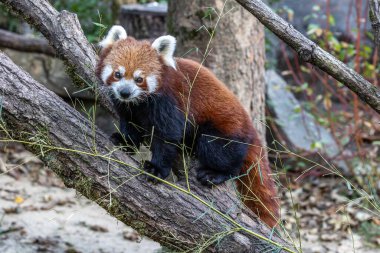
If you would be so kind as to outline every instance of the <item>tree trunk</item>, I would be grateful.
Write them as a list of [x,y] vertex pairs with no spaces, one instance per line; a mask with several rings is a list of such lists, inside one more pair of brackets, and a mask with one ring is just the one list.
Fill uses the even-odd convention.
[[[46,165],[62,178],[66,186],[71,187],[109,211],[115,217],[145,235],[172,249],[179,250],[187,250],[202,247],[207,251],[220,252],[251,252],[276,251],[280,245],[287,245],[284,241],[272,235],[271,231],[261,224],[250,210],[242,209],[239,200],[232,186],[228,184],[211,189],[201,186],[195,179],[193,174],[190,179],[191,192],[186,190],[185,181],[176,184],[162,183],[154,186],[141,177],[142,171],[138,169],[138,164],[124,153],[114,149],[107,136],[56,95],[34,80],[0,51],[1,127],[1,134],[7,138],[4,142],[19,141],[35,154],[39,155]],[[274,246],[264,238],[271,238],[278,242]],[[253,235],[253,231],[266,240],[262,241]]]
[[[207,45],[210,39],[210,34],[214,30],[214,26],[218,21],[218,25],[215,30],[215,35],[212,39],[209,48],[210,52],[206,57],[204,65],[212,70],[237,96],[251,116],[255,126],[259,131],[262,140],[265,141],[265,100],[264,69],[265,57],[264,30],[262,25],[253,16],[234,1],[216,0],[196,0],[182,1],[170,0],[168,8],[168,31],[177,38],[177,56],[189,57],[201,62],[206,52]],[[223,14],[219,20],[218,14]]]

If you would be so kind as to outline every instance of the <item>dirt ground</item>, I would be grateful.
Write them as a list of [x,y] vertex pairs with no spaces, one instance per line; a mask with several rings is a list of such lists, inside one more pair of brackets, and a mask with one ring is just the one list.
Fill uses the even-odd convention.
[[133,252],[140,253],[153,252],[160,248],[159,244],[145,238],[141,240],[138,234],[106,213],[106,211],[82,197],[76,195],[75,190],[52,186],[46,186],[30,182],[27,177],[22,177],[17,180],[7,175],[1,175],[0,180],[0,218],[2,215],[0,226],[0,252],[5,253],[62,252],[72,253],[77,252],[121,252]]
[[33,253],[37,252],[72,253],[80,252],[101,253],[144,253],[157,252],[160,248],[159,244],[146,238],[141,238],[136,232],[108,214],[105,210],[83,197],[79,196],[73,189],[67,189],[59,179],[42,165],[42,163],[28,152],[17,146],[10,148],[9,152],[1,153],[0,170],[12,169],[6,173],[0,173],[0,253]]
[[[293,237],[296,242],[296,245],[300,245],[298,233],[300,235],[303,252],[320,253],[379,253],[380,249],[379,245],[380,241],[380,221],[376,215],[361,208],[353,201],[348,201],[346,185],[335,177],[319,177],[303,180],[295,184],[290,184],[289,189],[282,189],[282,218],[288,231],[292,231]],[[366,227],[368,231],[363,231]]]
[[[142,238],[130,228],[119,222],[104,210],[86,199],[76,194],[75,190],[65,188],[60,180],[36,158],[19,146],[11,146],[0,150],[0,252],[7,253],[63,252],[68,253],[82,252],[119,253],[151,253],[160,251],[160,245],[146,238]],[[373,225],[380,221],[374,216],[347,204],[344,196],[340,194],[342,185],[333,178],[319,178],[311,180],[303,180],[298,184],[290,184],[290,191],[283,191],[282,198],[282,213],[286,228],[290,231],[297,231],[297,222],[299,225],[303,252],[320,253],[339,253],[343,252],[370,253],[380,252],[379,243],[380,235],[367,230],[367,238],[361,233],[359,228],[364,224],[369,224],[370,229],[375,228]]]

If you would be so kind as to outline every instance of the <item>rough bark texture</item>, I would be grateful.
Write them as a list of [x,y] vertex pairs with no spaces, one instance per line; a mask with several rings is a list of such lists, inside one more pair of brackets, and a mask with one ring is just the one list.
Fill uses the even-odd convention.
[[170,0],[168,8],[168,31],[177,38],[177,45],[176,56],[183,56],[195,59],[200,62],[203,59],[210,36],[209,32],[213,30],[214,26],[218,19],[216,12],[226,14],[221,17],[215,32],[215,35],[208,50],[212,51],[208,54],[204,65],[210,68],[238,97],[252,117],[254,125],[258,129],[263,140],[265,140],[265,126],[263,123],[265,119],[265,96],[264,73],[265,54],[264,35],[264,28],[250,13],[245,10],[234,1],[216,0],[196,0],[182,1]]
[[[34,141],[36,145],[25,145],[36,154],[43,152],[41,157],[46,164],[61,177],[68,187],[72,187],[107,210],[114,216],[126,224],[134,228],[143,234],[170,248],[178,250],[187,250],[197,247],[218,233],[224,233],[237,226],[218,215],[196,199],[181,191],[165,184],[152,185],[144,180],[136,169],[137,163],[120,151],[110,152],[113,148],[106,135],[97,129],[93,129],[92,124],[56,95],[35,81],[26,73],[18,67],[4,54],[0,52],[0,84],[2,107],[2,118],[11,134],[15,138],[27,141]],[[210,189],[200,186],[191,175],[191,192],[210,203],[216,208],[247,228],[252,230],[266,237],[270,237],[271,231],[262,225],[249,210],[242,209],[231,185],[226,185]],[[272,252],[270,244],[240,231],[227,235],[215,245],[207,247],[207,251],[224,252]],[[62,148],[62,150],[57,150],[42,146],[45,144]],[[115,163],[112,159],[123,161],[125,165]],[[274,240],[284,245],[283,241],[274,236]],[[66,149],[76,150],[81,152],[71,152]],[[95,153],[102,157],[91,156]],[[179,183],[182,187],[184,182]]]
[[362,101],[366,103],[373,108],[376,112],[380,113],[380,90],[369,82],[363,77],[327,52],[322,49],[313,42],[308,39],[299,32],[292,26],[274,12],[260,0],[235,0],[239,3],[253,15],[265,26],[296,51],[301,59],[318,67],[323,71],[342,83],[360,97]]
[[46,55],[55,56],[55,51],[48,43],[45,39],[34,38],[23,35],[21,35],[1,29],[0,30],[0,47],[8,48],[20,51],[27,52],[41,53]]
[[378,53],[380,57],[380,0],[370,0],[370,8],[369,15],[371,22],[372,27],[374,34],[374,38],[375,44],[378,49]]
[[119,21],[120,25],[126,29],[127,33],[135,38],[140,40],[145,39],[153,41],[155,39],[161,36],[166,35],[166,29],[165,27],[167,15],[167,6],[164,4],[154,5],[132,4],[121,6],[119,13]]
[[108,95],[103,88],[94,73],[97,57],[95,51],[84,35],[76,14],[71,13],[64,10],[59,12],[45,0],[0,0],[4,5],[12,10],[16,14],[25,20],[42,33],[54,49],[59,57],[65,60],[68,66],[67,72],[72,79],[74,83],[82,87],[86,87],[90,86],[98,87],[92,91],[99,93],[99,101],[105,108],[116,116],[113,109]]

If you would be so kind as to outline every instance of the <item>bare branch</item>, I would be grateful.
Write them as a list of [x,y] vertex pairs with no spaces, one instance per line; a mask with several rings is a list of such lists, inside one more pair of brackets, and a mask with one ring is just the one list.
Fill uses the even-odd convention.
[[380,113],[380,90],[365,79],[360,75],[330,54],[322,49],[313,42],[304,36],[292,26],[274,12],[260,0],[235,0],[253,15],[265,26],[291,47],[296,51],[301,59],[318,67],[323,71],[342,83],[360,97],[362,101],[366,103],[374,109],[378,113]]
[[20,51],[27,52],[40,53],[45,54],[51,56],[55,56],[55,51],[48,43],[45,39],[40,39],[18,34],[1,29],[0,30],[0,47],[8,48]]
[[[287,246],[286,243],[261,224],[250,210],[242,208],[231,183],[211,189],[202,186],[191,176],[191,192],[187,192],[185,182],[170,185],[163,183],[154,185],[141,178],[137,163],[127,156],[124,152],[116,151],[106,135],[97,129],[93,131],[93,127],[90,122],[56,95],[32,79],[30,75],[14,64],[7,56],[0,52],[0,79],[2,122],[6,122],[14,138],[34,144],[23,143],[34,153],[39,154],[43,151],[41,158],[48,166],[62,178],[66,185],[75,189],[107,210],[113,216],[147,236],[168,247],[181,251],[193,249],[204,244],[206,251],[221,252],[281,252],[272,245],[249,234],[246,229],[253,231],[267,238],[271,238],[280,244]],[[225,217],[213,211],[211,207],[226,214]]]
[[76,14],[65,11],[59,12],[46,0],[0,0],[7,7],[42,33],[56,52],[59,57],[65,60],[69,67],[68,72],[74,83],[82,87],[90,85],[98,88],[92,91],[99,91],[99,99],[102,106],[104,107],[116,117],[117,117],[111,104],[109,97],[97,78],[94,73],[97,57],[96,53],[84,35]]

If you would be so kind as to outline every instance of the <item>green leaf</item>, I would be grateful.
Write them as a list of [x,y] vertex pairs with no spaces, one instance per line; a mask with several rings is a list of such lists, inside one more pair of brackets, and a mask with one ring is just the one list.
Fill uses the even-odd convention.
[[330,15],[329,14],[329,18],[328,21],[329,19],[329,23],[331,26],[335,26],[335,24],[336,24],[334,16]]
[[92,22],[94,25],[105,29],[108,28],[104,25],[96,22]]
[[334,50],[338,53],[340,53],[342,49],[342,45],[340,43],[337,43],[333,44],[333,46]]
[[296,113],[300,113],[301,111],[301,107],[299,106],[293,109],[295,110],[292,110]]
[[308,36],[309,35],[313,34],[318,30],[320,29],[320,26],[316,24],[309,24],[307,31]]
[[354,56],[356,52],[354,47],[351,45],[347,48],[347,55],[350,57]]
[[311,144],[311,149],[322,149],[323,147],[323,143],[318,141],[316,141]]

